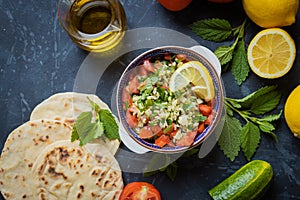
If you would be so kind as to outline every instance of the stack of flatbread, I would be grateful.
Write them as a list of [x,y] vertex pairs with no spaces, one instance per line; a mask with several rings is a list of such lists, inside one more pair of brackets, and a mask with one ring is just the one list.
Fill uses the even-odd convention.
[[8,137],[3,149],[0,159],[0,190],[5,199],[28,199],[32,200],[39,199],[59,200],[66,199],[70,200],[79,199],[118,199],[123,187],[122,173],[119,165],[114,156],[120,144],[118,140],[105,140],[100,139],[80,147],[78,142],[71,142],[72,127],[76,119],[82,112],[91,111],[91,106],[87,97],[98,104],[101,108],[108,109],[110,108],[96,96],[92,95],[70,92],[53,95],[38,105],[33,111],[29,121],[15,129]]

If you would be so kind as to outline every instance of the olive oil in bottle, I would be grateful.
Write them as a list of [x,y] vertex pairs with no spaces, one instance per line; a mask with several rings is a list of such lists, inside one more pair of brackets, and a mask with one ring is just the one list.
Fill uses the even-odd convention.
[[85,11],[74,13],[73,19],[73,23],[76,29],[81,32],[87,34],[96,34],[104,30],[109,24],[111,22],[112,14],[110,9],[103,7],[99,5],[94,5]]
[[75,0],[71,7],[67,16],[68,20],[68,25],[71,30],[71,34],[69,34],[75,43],[82,48],[89,51],[104,51],[110,49],[119,43],[119,42],[123,37],[125,32],[126,22],[126,18],[125,13],[121,5],[118,0],[114,1],[104,0]]

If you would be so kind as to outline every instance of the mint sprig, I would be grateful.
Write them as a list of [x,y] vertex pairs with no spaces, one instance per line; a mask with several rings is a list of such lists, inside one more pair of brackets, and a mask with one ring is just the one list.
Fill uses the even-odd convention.
[[215,42],[222,42],[231,38],[235,38],[233,43],[231,45],[227,45],[219,46],[214,52],[218,58],[222,66],[222,71],[225,72],[231,67],[232,73],[239,86],[245,81],[248,76],[250,69],[247,59],[247,57],[245,45],[244,32],[247,20],[244,20],[240,26],[233,28],[228,21],[223,19],[214,18],[210,19],[200,20],[195,22],[190,26],[193,32],[194,32],[203,39]]
[[[280,101],[281,95],[276,86],[267,86],[261,88],[258,90],[241,99],[227,98],[225,102],[226,115],[224,127],[218,143],[221,149],[228,158],[233,161],[241,149],[248,161],[252,158],[260,144],[261,137],[261,133],[266,133],[273,137],[275,141],[278,141],[278,137],[274,134],[275,126],[274,122],[279,119],[282,114],[282,110],[277,114],[267,114],[276,108]],[[239,115],[242,119],[235,117],[235,114]],[[243,126],[241,121],[245,121]]]
[[[86,144],[91,141],[97,138],[106,137],[111,140],[115,139],[119,139],[120,141],[120,137],[118,133],[118,126],[114,118],[114,117],[109,110],[105,109],[101,109],[96,103],[92,101],[88,98],[89,101],[91,105],[92,110],[90,111],[81,113],[77,118],[73,127],[71,138],[71,142],[78,140],[80,141],[79,145],[81,146]],[[96,115],[95,120],[93,120],[93,115]]]

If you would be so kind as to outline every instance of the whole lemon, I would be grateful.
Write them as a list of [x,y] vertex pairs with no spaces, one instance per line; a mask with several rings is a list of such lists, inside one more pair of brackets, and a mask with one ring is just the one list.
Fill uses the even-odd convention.
[[294,135],[296,137],[300,138],[300,85],[299,85],[290,93],[285,104],[284,111],[285,121],[286,119],[287,124]]
[[251,20],[258,25],[264,28],[281,27],[290,25],[294,23],[296,19],[295,18],[296,14],[298,10],[299,0],[242,0],[243,7],[246,13]]

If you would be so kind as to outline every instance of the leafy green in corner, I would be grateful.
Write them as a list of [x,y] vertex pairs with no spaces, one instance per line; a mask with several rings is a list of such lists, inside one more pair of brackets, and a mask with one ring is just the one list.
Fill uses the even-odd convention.
[[[266,114],[276,108],[280,101],[281,95],[276,86],[268,86],[260,88],[260,89],[241,99],[226,98],[225,107],[227,113],[223,130],[220,138],[218,143],[221,149],[228,158],[233,161],[238,154],[241,148],[247,160],[250,160],[255,153],[259,145],[261,137],[261,133],[265,133],[270,135],[277,141],[277,136],[273,132],[275,128],[274,122],[280,118],[282,111],[277,114]],[[234,113],[238,114],[245,122],[245,125],[243,126],[239,119],[234,117]]]
[[[106,137],[111,140],[116,139],[120,139],[118,132],[118,126],[113,116],[110,111],[105,109],[101,109],[97,104],[89,99],[88,99],[91,104],[91,106],[92,110],[90,111],[81,113],[78,117],[73,127],[73,129],[71,137],[71,142],[75,142],[73,141],[78,140],[80,141],[80,146],[84,145],[93,140],[94,139],[102,137]],[[95,115],[97,119],[93,120],[93,119],[93,115]]]
[[194,22],[191,26],[192,31],[194,32],[203,39],[215,42],[222,42],[231,38],[231,37],[235,38],[233,44],[229,45],[219,46],[214,52],[218,58],[222,66],[222,71],[224,72],[228,70],[231,65],[231,70],[234,77],[239,86],[245,81],[248,76],[250,69],[247,59],[246,49],[245,46],[244,31],[247,19],[239,26],[234,28],[233,28],[228,21],[223,19],[214,18],[210,19],[201,20]]

